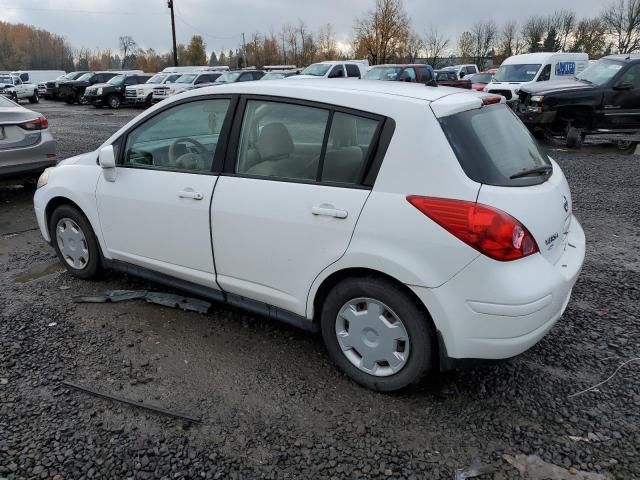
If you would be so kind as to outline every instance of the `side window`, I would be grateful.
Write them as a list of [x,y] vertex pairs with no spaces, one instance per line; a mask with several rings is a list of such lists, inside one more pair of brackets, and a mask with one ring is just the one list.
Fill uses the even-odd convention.
[[329,75],[329,78],[341,78],[345,77],[345,74],[344,69],[342,64],[334,66]]
[[22,80],[18,77],[16,77],[15,80],[15,85],[22,85]]
[[358,183],[364,171],[366,161],[369,155],[378,126],[379,121],[354,115],[336,112],[333,117],[322,171],[321,180],[327,182],[331,182],[353,184]]
[[103,83],[107,81],[108,80],[105,75],[97,74],[99,75],[94,75],[90,80],[91,83]]
[[250,81],[253,79],[251,73],[243,73],[238,79],[237,81],[240,82]]
[[631,66],[622,76],[619,83],[627,83],[632,84],[634,88],[640,88],[640,64],[636,64]]
[[195,80],[194,84],[196,85],[209,82],[206,75],[201,75]]
[[237,160],[236,173],[259,176],[306,180],[316,180],[329,113],[326,109],[275,102],[251,100],[247,102],[243,121]]
[[259,80],[263,77],[264,73],[259,71],[255,71],[257,72],[252,72],[253,80]]
[[125,166],[145,167],[163,170],[178,170],[192,172],[210,172],[218,141],[219,135],[230,103],[229,99],[214,99],[197,101],[178,105],[160,113],[138,127],[128,135],[122,163]]
[[403,73],[409,77],[411,82],[416,82],[417,78],[416,77],[416,73],[414,69],[415,68],[406,68]]
[[30,77],[28,73],[23,73],[21,74],[20,75],[20,79],[24,82],[28,82]]
[[125,77],[124,84],[125,86],[138,84],[138,81],[136,76]]
[[351,64],[346,64],[347,75],[348,77],[359,78],[361,77],[360,70],[357,65]]
[[536,81],[546,81],[550,80],[551,74],[551,64],[546,64],[539,76],[538,80]]

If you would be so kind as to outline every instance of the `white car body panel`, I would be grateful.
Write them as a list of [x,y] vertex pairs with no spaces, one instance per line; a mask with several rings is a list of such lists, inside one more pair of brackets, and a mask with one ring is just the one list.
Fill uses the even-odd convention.
[[[77,204],[89,219],[107,259],[124,261],[217,290],[216,281],[225,292],[277,307],[307,319],[309,325],[315,317],[314,300],[321,284],[334,273],[353,268],[366,269],[386,274],[411,289],[429,311],[449,358],[507,358],[523,352],[544,336],[563,313],[585,257],[584,231],[572,214],[568,185],[558,165],[553,163],[554,173],[546,182],[530,187],[484,187],[466,176],[437,119],[482,106],[482,94],[441,87],[434,88],[400,82],[351,81],[337,79],[329,83],[324,80],[252,82],[207,87],[174,96],[162,104],[150,108],[110,137],[102,146],[110,145],[127,131],[162,109],[182,100],[216,94],[265,95],[331,104],[380,115],[395,120],[395,129],[373,188],[349,188],[230,175],[206,175],[116,167],[115,183],[104,180],[94,152],[63,163],[49,172],[49,184],[36,192],[34,203],[42,235],[49,240],[45,212],[47,204],[56,197],[65,197]],[[499,263],[463,243],[407,202],[407,195],[421,195],[484,203],[502,209],[524,223],[535,238],[542,252],[518,260]],[[346,219],[312,214],[312,208],[326,204],[347,212]],[[179,199],[178,192],[189,187],[203,194],[203,201]],[[550,251],[545,243],[558,230]],[[568,210],[562,210],[565,196]]]

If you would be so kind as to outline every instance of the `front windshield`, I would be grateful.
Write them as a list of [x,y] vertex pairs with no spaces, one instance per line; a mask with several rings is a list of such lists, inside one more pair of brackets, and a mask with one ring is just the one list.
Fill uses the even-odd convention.
[[282,73],[277,73],[271,72],[264,75],[261,80],[272,80],[281,79],[285,78],[285,75]]
[[494,75],[488,74],[476,74],[471,77],[470,80],[473,83],[478,83],[487,84],[492,81],[491,80],[493,76]]
[[317,76],[321,77],[325,75],[331,67],[331,64],[312,64],[303,70],[302,73],[304,75],[308,75]]
[[163,83],[172,83],[176,81],[182,75],[178,74],[172,74],[167,77]]
[[68,74],[64,77],[68,80],[75,80],[86,74],[87,73],[79,72],[72,72]]
[[240,75],[241,72],[224,72],[220,77],[215,80],[215,83],[231,83],[235,81]]
[[183,83],[188,84],[193,82],[197,75],[195,74],[187,74],[179,77],[175,82],[176,83]]
[[539,64],[514,64],[510,65],[502,65],[498,70],[493,80],[497,82],[529,82],[533,80],[540,69],[541,65]]
[[120,85],[124,82],[125,78],[125,76],[123,75],[117,75],[109,80],[107,83],[113,85]]
[[146,83],[151,84],[160,84],[166,79],[167,75],[156,74],[147,80]]
[[76,80],[81,81],[85,81],[90,79],[93,75],[94,74],[89,72],[82,75]]
[[10,76],[0,76],[0,83],[11,84],[13,84],[12,79]]
[[369,80],[374,80],[393,81],[397,79],[397,77],[401,70],[401,67],[376,67],[368,71],[362,79]]
[[575,77],[578,78],[576,79],[595,85],[601,86],[607,83],[611,78],[615,76],[618,71],[622,69],[621,63],[601,60],[591,65]]

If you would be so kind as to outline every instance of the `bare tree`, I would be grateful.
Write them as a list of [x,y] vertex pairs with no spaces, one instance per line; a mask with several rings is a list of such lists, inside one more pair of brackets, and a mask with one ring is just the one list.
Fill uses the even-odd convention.
[[597,58],[601,56],[606,46],[605,28],[602,21],[597,17],[592,19],[585,19],[578,22],[575,28],[574,42],[570,50],[577,52],[583,52],[588,54],[590,58]]
[[571,10],[562,10],[556,13],[556,15],[559,19],[558,24],[558,41],[560,47],[563,51],[567,49],[569,39],[571,38],[573,34],[576,27],[576,14]]
[[424,50],[425,46],[424,40],[414,31],[410,31],[404,43],[404,60],[408,63],[414,63],[422,51]]
[[399,54],[408,36],[409,28],[409,20],[401,0],[376,0],[375,9],[366,13],[364,17],[356,20],[354,28],[355,37],[353,50],[365,52],[371,64],[385,63]]
[[528,19],[522,26],[521,34],[525,43],[526,47],[529,52],[536,52],[541,50],[543,43],[544,36],[546,32],[547,22],[543,17],[533,16]]
[[474,53],[474,40],[473,36],[471,32],[463,32],[460,37],[458,41],[458,56],[465,62],[471,61]]
[[471,33],[473,41],[473,53],[472,57],[474,62],[482,68],[486,58],[496,42],[497,34],[497,27],[495,21],[490,20],[485,22],[481,21],[475,23],[472,29]]
[[434,68],[439,68],[439,62],[448,47],[450,42],[449,38],[442,35],[436,27],[432,26],[426,34],[425,37],[424,45],[427,61]]
[[606,8],[602,15],[602,19],[606,32],[614,38],[619,53],[629,53],[640,49],[640,0],[615,0]]
[[122,51],[122,68],[125,68],[125,65],[131,52],[136,48],[137,44],[134,39],[130,36],[120,36],[119,39],[120,50]]
[[498,56],[500,61],[496,61],[495,63],[501,63],[504,59],[522,52],[523,43],[519,34],[518,29],[517,22],[512,20],[507,22],[502,28],[497,43]]
[[335,60],[338,54],[338,49],[334,31],[332,25],[329,23],[322,27],[321,27],[317,35],[318,53],[322,60]]

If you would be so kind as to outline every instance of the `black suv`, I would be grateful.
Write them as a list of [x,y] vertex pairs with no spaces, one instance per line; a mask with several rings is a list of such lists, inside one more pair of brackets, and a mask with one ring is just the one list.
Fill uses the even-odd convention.
[[519,103],[516,108],[519,117],[530,129],[566,136],[567,145],[571,147],[579,147],[587,134],[623,134],[634,133],[640,130],[640,53],[630,55],[613,55],[605,57],[591,65],[573,80],[553,81],[542,82],[522,87],[519,93]]
[[60,98],[59,91],[59,87],[62,83],[75,80],[87,73],[90,73],[87,71],[75,71],[67,74],[62,78],[45,82],[45,88],[46,90],[44,96],[47,99],[51,99],[56,100]]
[[152,76],[151,74],[137,73],[123,73],[113,77],[105,83],[98,83],[86,88],[84,95],[85,101],[97,107],[106,105],[113,109],[119,108],[126,100],[126,87],[146,83]]
[[72,81],[59,82],[59,96],[64,99],[67,104],[84,103],[84,97],[85,89],[90,86],[98,83],[102,83],[106,82],[115,76],[125,72],[107,71],[99,71],[95,72],[88,72]]

